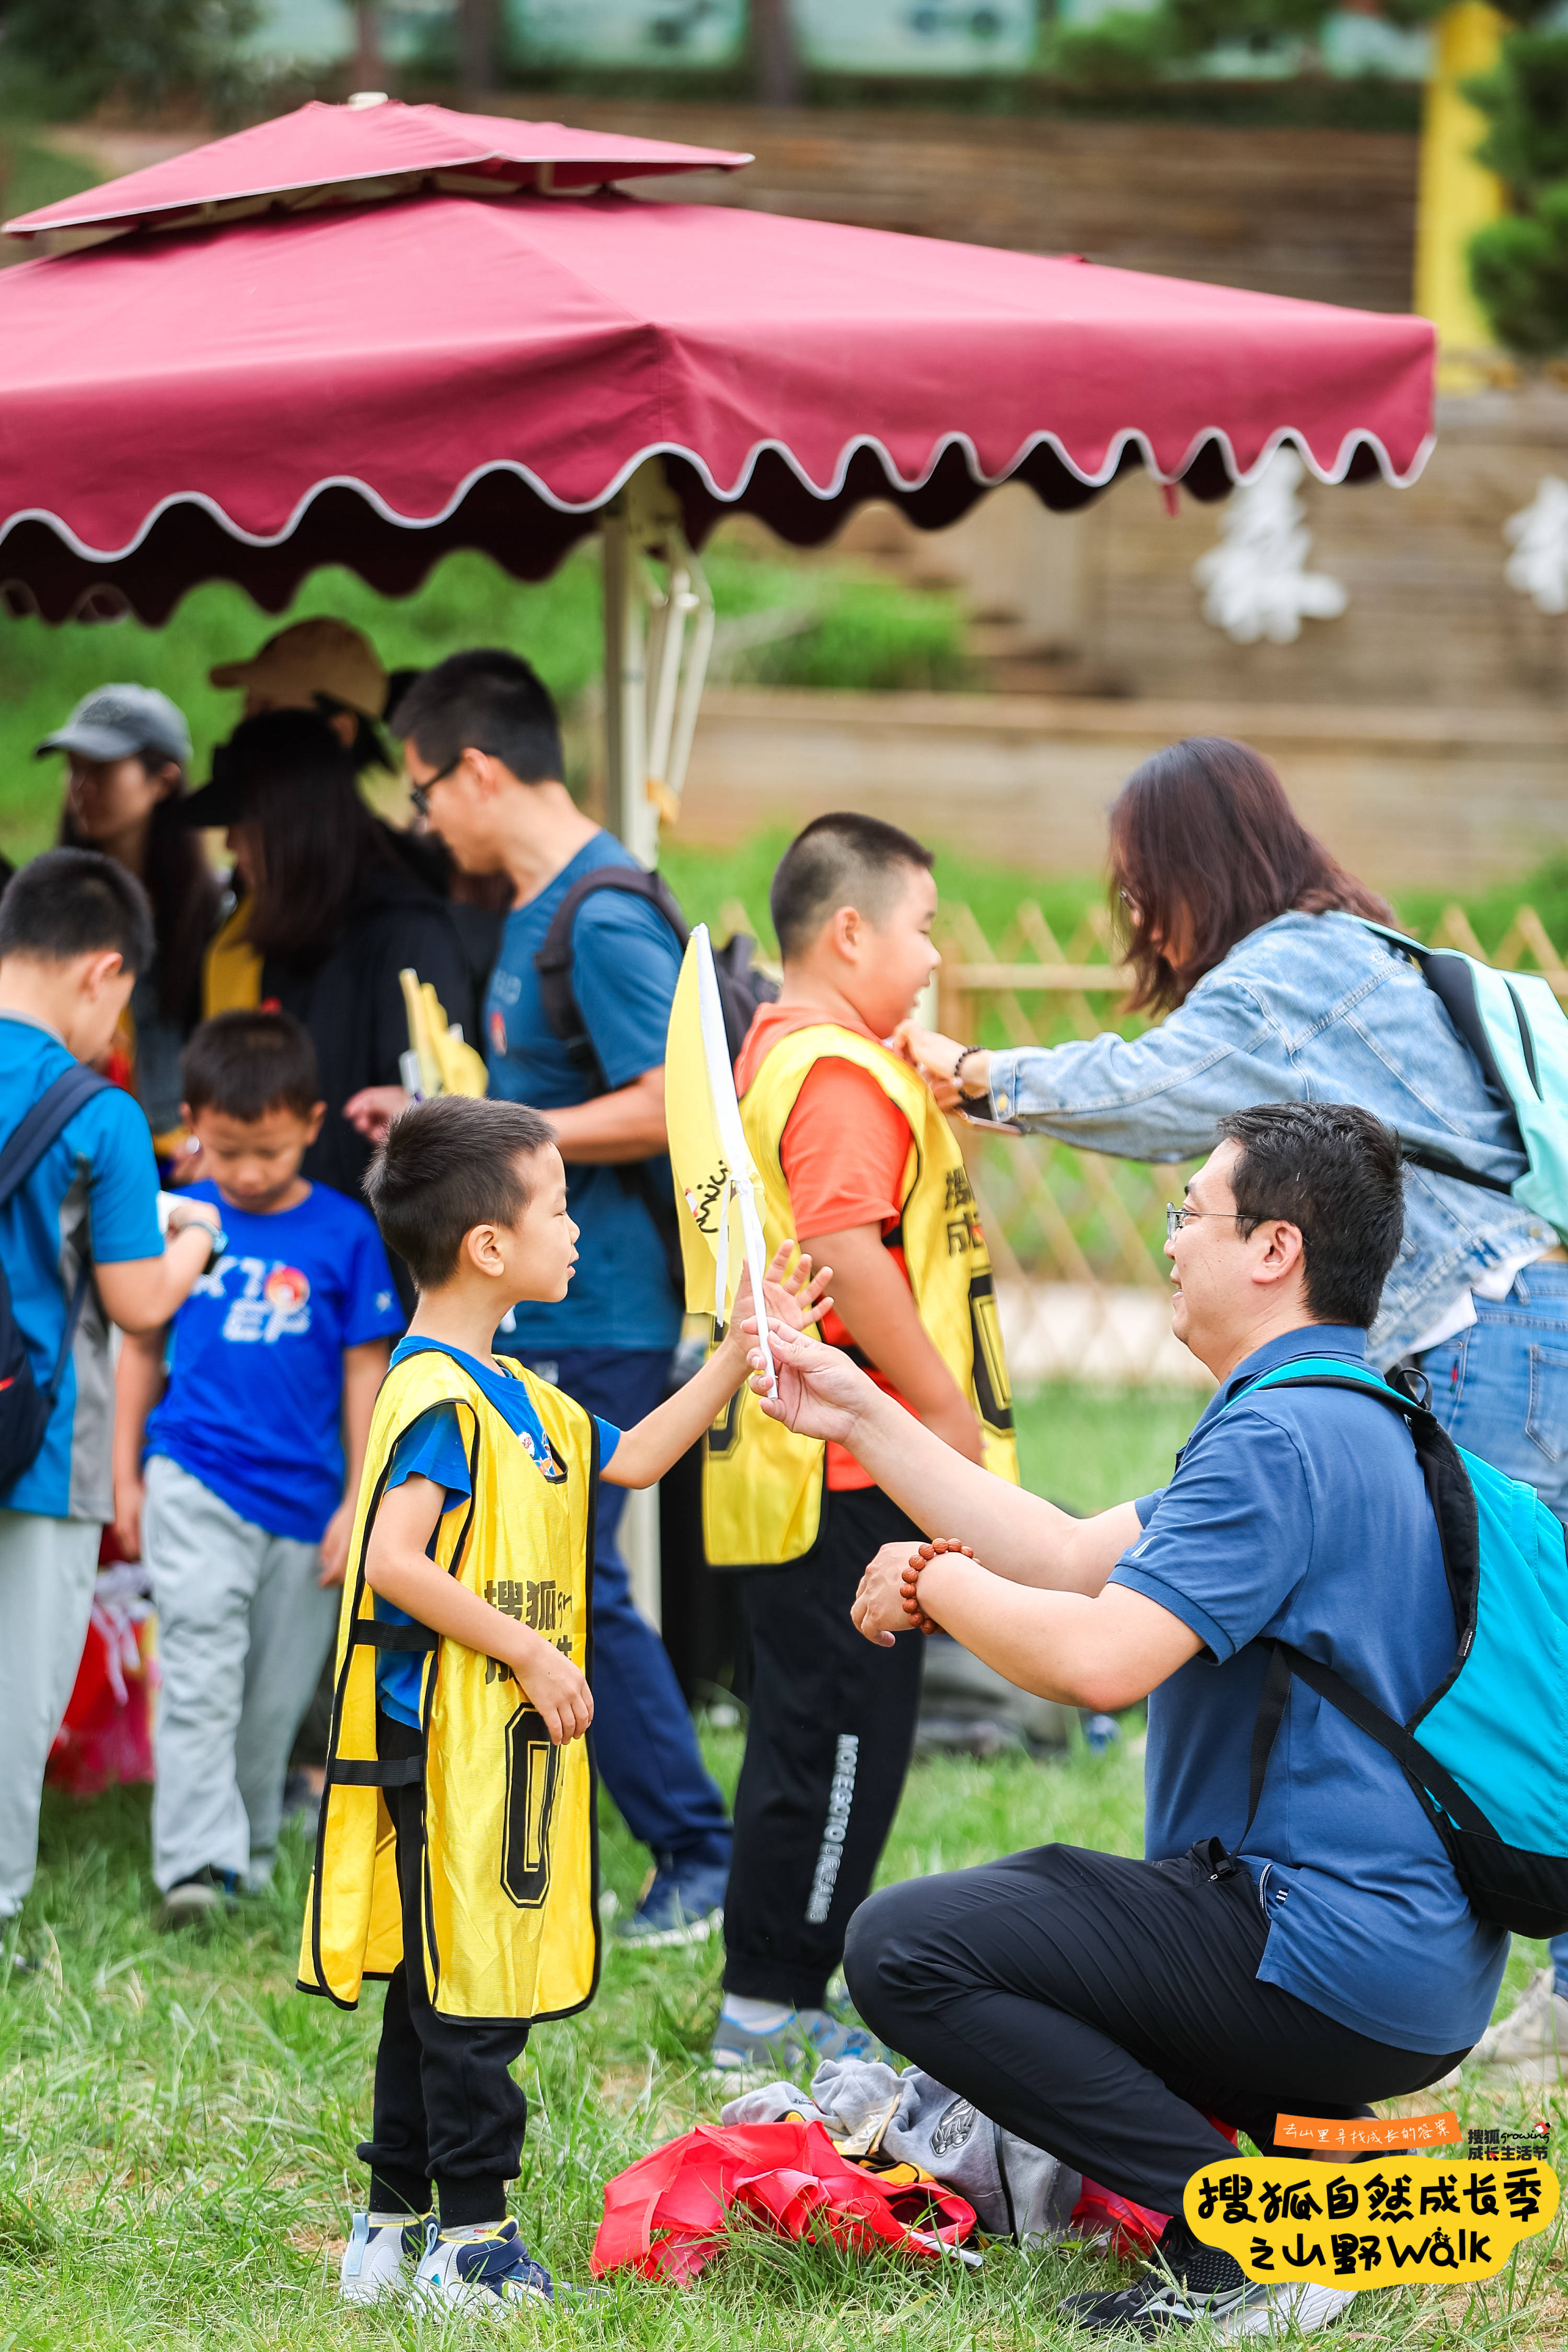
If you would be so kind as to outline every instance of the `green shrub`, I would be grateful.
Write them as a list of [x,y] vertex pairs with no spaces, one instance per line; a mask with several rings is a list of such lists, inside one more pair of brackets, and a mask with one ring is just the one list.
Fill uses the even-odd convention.
[[1520,29],[1507,37],[1496,69],[1468,83],[1467,94],[1488,119],[1489,130],[1477,156],[1505,182],[1513,211],[1477,232],[1468,247],[1469,272],[1476,297],[1500,344],[1526,358],[1546,358],[1568,347],[1568,32]]

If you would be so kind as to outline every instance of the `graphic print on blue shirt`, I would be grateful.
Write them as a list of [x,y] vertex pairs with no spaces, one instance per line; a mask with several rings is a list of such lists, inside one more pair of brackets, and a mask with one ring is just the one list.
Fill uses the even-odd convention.
[[[94,1264],[108,1265],[159,1256],[163,1249],[157,1212],[158,1178],[146,1118],[133,1097],[117,1087],[97,1092],[70,1120],[0,1213],[0,1254],[15,1318],[40,1390],[53,1375],[82,1251],[89,1242]],[[107,1327],[91,1286],[40,1452],[1,1497],[5,1508],[49,1517],[110,1519],[114,1515],[110,1471],[113,1393]],[[0,1014],[0,1138],[5,1139],[40,1097],[76,1061],[54,1032],[19,1014]]]
[[[1150,1695],[1145,1853],[1161,1860],[1215,1835],[1233,1848],[1247,1821],[1251,1736],[1269,1656],[1264,1637],[1276,1636],[1326,1662],[1402,1722],[1454,1666],[1457,1635],[1436,1526],[1408,1432],[1384,1407],[1331,1388],[1239,1392],[1260,1373],[1310,1354],[1365,1362],[1364,1333],[1320,1324],[1271,1339],[1239,1365],[1201,1415],[1169,1486],[1138,1505],[1144,1529],[1110,1580],[1142,1593],[1187,1624],[1206,1646]],[[1398,2047],[1440,2053],[1471,2045],[1489,2021],[1510,1939],[1472,1912],[1436,1832],[1394,1759],[1306,1685],[1295,1682],[1243,1859],[1264,1901],[1270,1934],[1258,1974],[1354,2030]]]
[[[564,1301],[528,1304],[515,1309],[516,1336],[501,1342],[528,1355],[591,1345],[634,1349],[674,1349],[682,1308],[668,1282],[665,1254],[644,1202],[614,1165],[567,1165],[569,1211],[580,1229],[578,1265]],[[584,900],[573,923],[573,988],[611,1091],[624,1087],[660,1064],[681,956],[670,928],[652,906],[607,889]],[[527,1103],[544,1113],[589,1099],[590,1088],[545,1020],[535,959],[563,896],[576,882],[599,867],[637,864],[615,836],[601,831],[538,896],[510,913],[485,1005],[484,1040],[493,1097]],[[668,1161],[654,1162],[657,1180],[668,1187]]]
[[[386,1484],[390,1489],[418,1475],[447,1489],[442,1516],[465,1504],[471,1491],[468,1458],[457,1406],[449,1401],[427,1408],[401,1433],[394,1449]],[[394,1365],[418,1352],[447,1352],[464,1369],[516,1433],[530,1457],[552,1485],[565,1475],[520,1376],[488,1366],[463,1350],[416,1338],[402,1340],[393,1356]],[[399,1721],[416,1729],[424,1661],[421,1654],[377,1652],[377,1706]],[[612,1456],[622,1434],[619,1429],[595,1416],[601,1471]],[[376,1595],[374,1614],[383,1622],[404,1624],[413,1622],[407,1613]],[[434,1558],[435,1532],[428,1549]]]
[[381,1238],[368,1210],[321,1183],[296,1208],[258,1216],[224,1202],[215,1184],[190,1186],[190,1196],[216,1203],[227,1231],[226,1253],[196,1284],[173,1323],[166,1394],[149,1418],[146,1451],[175,1461],[247,1520],[279,1535],[316,1542],[342,1497],[344,1462],[340,1432],[343,1351],[402,1331],[404,1319]]

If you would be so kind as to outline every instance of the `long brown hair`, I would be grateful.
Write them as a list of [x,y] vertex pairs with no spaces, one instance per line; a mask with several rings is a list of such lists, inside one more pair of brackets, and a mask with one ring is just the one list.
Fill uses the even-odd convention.
[[244,819],[258,835],[261,869],[251,897],[247,938],[264,957],[307,963],[324,958],[337,944],[365,866],[391,861],[384,837],[358,793],[353,759],[321,712],[283,709],[245,719],[214,756],[214,777],[237,781],[243,794]]
[[1135,983],[1130,1008],[1162,1013],[1174,1009],[1241,939],[1289,910],[1318,914],[1333,908],[1386,922],[1393,917],[1387,903],[1346,871],[1299,819],[1271,763],[1246,744],[1226,738],[1194,737],[1169,745],[1141,765],[1125,782],[1110,813],[1111,886]]
[[[183,769],[166,794],[153,807],[147,840],[143,882],[153,907],[158,949],[152,972],[161,1014],[183,1026],[195,1017],[203,958],[218,921],[221,896],[219,881],[207,860],[200,834],[184,822],[179,804],[186,797],[187,786]],[[93,848],[74,822],[68,801],[62,812],[58,840],[63,846]],[[152,751],[139,755],[150,774],[158,774],[165,764]]]

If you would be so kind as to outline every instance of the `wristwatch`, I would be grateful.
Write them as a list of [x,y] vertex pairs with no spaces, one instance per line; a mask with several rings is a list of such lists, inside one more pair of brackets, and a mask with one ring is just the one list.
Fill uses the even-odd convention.
[[212,1236],[209,1255],[202,1270],[205,1276],[227,1248],[228,1237],[221,1223],[215,1227],[206,1219],[198,1217],[193,1213],[180,1216],[177,1210],[170,1213],[168,1232],[173,1234],[199,1226]]

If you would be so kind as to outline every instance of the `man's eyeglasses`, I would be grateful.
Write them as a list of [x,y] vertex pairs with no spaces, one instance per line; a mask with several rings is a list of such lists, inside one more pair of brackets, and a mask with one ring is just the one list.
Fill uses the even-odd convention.
[[1201,1217],[1223,1217],[1234,1222],[1239,1213],[1203,1212],[1187,1205],[1166,1202],[1166,1237],[1168,1241],[1173,1238],[1187,1222]]
[[456,758],[439,772],[420,783],[408,782],[409,798],[420,816],[427,820],[430,814],[429,793],[435,785],[450,777],[460,764],[465,755],[465,751],[459,751]]

